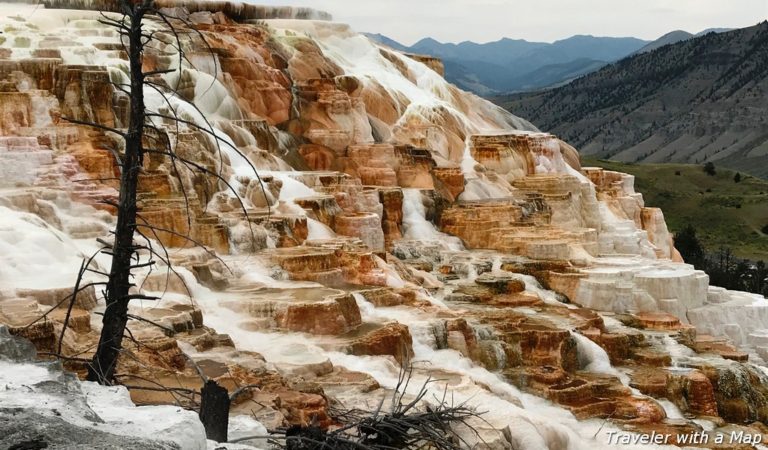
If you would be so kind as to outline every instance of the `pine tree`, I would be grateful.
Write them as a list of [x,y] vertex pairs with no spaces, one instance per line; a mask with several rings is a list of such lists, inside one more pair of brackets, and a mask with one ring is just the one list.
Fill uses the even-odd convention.
[[675,235],[674,242],[676,247],[685,261],[690,264],[699,269],[704,269],[705,263],[705,251],[697,235],[695,228],[689,224],[678,233]]

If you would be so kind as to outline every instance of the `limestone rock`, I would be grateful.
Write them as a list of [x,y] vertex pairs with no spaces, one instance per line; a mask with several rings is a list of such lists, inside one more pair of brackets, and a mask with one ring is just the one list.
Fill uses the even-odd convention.
[[360,312],[354,299],[351,295],[338,295],[324,300],[320,302],[299,304],[289,304],[276,312],[275,319],[278,326],[287,330],[317,334],[329,334],[338,335],[353,329],[361,323]]
[[350,346],[351,353],[357,355],[388,355],[393,356],[396,361],[402,365],[404,365],[408,363],[413,354],[412,343],[412,338],[407,326],[397,323],[389,323],[354,341]]

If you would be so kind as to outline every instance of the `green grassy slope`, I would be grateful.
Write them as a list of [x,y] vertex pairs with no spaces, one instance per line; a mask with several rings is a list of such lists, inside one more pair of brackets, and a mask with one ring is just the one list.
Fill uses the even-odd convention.
[[593,160],[582,158],[582,166],[595,166],[636,175],[635,189],[644,195],[646,206],[662,207],[669,229],[674,233],[689,223],[695,227],[700,238],[708,251],[715,251],[721,246],[730,247],[737,256],[755,260],[762,259],[768,261],[768,236],[761,231],[768,223],[768,181],[743,174],[741,182],[734,182],[735,172],[718,166],[715,177],[705,174],[701,165],[673,164],[642,164],[622,163],[604,160]]

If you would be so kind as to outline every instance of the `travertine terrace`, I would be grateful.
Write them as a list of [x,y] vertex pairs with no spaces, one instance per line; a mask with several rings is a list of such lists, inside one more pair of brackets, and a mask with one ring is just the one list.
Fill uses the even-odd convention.
[[[577,149],[487,102],[450,85],[439,75],[440,61],[380,47],[322,13],[221,2],[162,2],[196,26],[207,42],[186,36],[182,66],[172,45],[146,51],[144,64],[152,70],[180,69],[154,78],[159,86],[179,86],[177,96],[161,89],[145,91],[151,111],[169,111],[208,128],[224,145],[182,124],[157,123],[178,153],[226,176],[242,203],[224,186],[155,155],[146,160],[140,184],[141,216],[163,230],[153,237],[167,246],[174,269],[138,273],[137,289],[164,296],[160,302],[136,302],[131,313],[148,321],[130,321],[131,336],[118,370],[124,384],[200,388],[195,365],[232,391],[243,385],[259,385],[234,399],[233,420],[249,414],[269,429],[294,424],[334,426],[331,404],[363,405],[390,394],[402,365],[412,364],[416,379],[438,378],[435,387],[486,412],[466,442],[494,448],[594,449],[607,447],[606,433],[612,430],[675,432],[744,430],[762,434],[768,414],[768,300],[710,286],[707,275],[682,262],[659,209],[645,207],[631,176],[580,164]],[[53,1],[45,7],[0,3],[0,137],[0,322],[47,353],[55,350],[66,310],[56,310],[45,319],[26,327],[71,290],[82,256],[92,252],[113,224],[112,208],[103,201],[116,198],[115,135],[65,120],[71,118],[120,128],[126,124],[127,97],[109,83],[126,82],[126,56],[114,31],[98,22],[97,8],[110,9],[108,2]],[[78,298],[62,346],[66,355],[90,356],[100,327],[101,293],[94,289]],[[134,388],[130,395],[139,404],[172,403],[170,394]],[[73,359],[65,366],[83,375],[84,365]],[[147,25],[167,35],[159,21]],[[202,248],[179,236],[188,233]]]

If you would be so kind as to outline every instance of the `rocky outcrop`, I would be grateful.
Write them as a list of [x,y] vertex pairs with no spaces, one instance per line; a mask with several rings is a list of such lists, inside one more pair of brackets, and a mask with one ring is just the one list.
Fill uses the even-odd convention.
[[206,449],[205,433],[196,413],[171,406],[155,406],[138,408],[131,403],[125,388],[99,386],[92,383],[81,383],[73,375],[62,371],[60,364],[52,362],[36,362],[35,347],[28,341],[10,336],[5,327],[0,327],[0,362],[4,387],[0,425],[3,432],[0,442],[9,447],[88,446],[118,446],[122,448],[149,448],[154,449],[175,448]]
[[275,318],[278,326],[293,331],[300,331],[319,334],[342,334],[360,324],[360,314],[352,296],[346,295],[331,298],[320,302],[306,304],[288,305],[282,310],[277,312]]
[[379,328],[352,342],[350,346],[350,353],[356,355],[391,355],[399,364],[404,365],[408,364],[413,354],[412,343],[412,338],[407,326],[397,323],[391,323]]
[[433,56],[416,54],[412,53],[403,53],[407,56],[425,65],[437,73],[441,76],[445,77],[445,70],[444,65],[441,59]]

